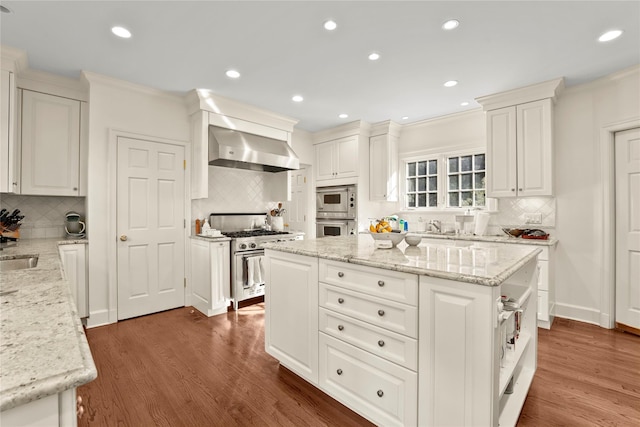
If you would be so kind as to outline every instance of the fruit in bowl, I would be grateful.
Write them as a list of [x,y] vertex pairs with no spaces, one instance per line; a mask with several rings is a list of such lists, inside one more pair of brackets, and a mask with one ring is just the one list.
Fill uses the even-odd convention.
[[376,243],[376,247],[381,248],[388,248],[395,247],[399,243],[405,238],[406,232],[385,232],[377,233],[371,232],[369,233]]
[[372,233],[389,233],[393,231],[392,228],[388,222],[384,220],[379,220],[375,225],[372,223],[370,224],[369,231]]

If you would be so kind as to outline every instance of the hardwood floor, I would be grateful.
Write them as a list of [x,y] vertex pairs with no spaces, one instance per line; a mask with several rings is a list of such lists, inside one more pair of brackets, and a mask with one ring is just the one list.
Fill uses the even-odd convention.
[[[87,335],[98,370],[98,379],[77,389],[84,400],[87,411],[79,426],[366,426],[370,423],[279,365],[277,361],[264,352],[264,312],[261,304],[243,308],[236,312],[208,318],[189,307],[123,321],[116,324],[87,330]],[[517,426],[640,426],[640,337],[574,321],[557,319],[551,331],[539,329],[538,370]]]

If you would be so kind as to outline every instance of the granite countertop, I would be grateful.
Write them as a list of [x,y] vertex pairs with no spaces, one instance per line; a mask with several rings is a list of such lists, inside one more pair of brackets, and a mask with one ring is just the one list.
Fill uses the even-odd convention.
[[443,241],[442,244],[422,243],[418,246],[409,246],[403,241],[394,249],[375,249],[373,239],[366,233],[353,236],[327,237],[315,239],[264,244],[264,248],[285,252],[397,271],[489,286],[497,286],[540,253],[541,249],[528,247],[516,248],[494,243],[463,241]]
[[484,242],[502,243],[545,246],[555,246],[559,241],[554,237],[550,237],[546,240],[538,239],[526,239],[519,237],[510,237],[503,235],[482,236],[458,234],[444,234],[429,232],[408,232],[411,234],[416,234],[421,236],[424,238],[430,238],[448,240],[458,240]]
[[0,345],[0,410],[5,410],[88,383],[97,377],[97,371],[67,282],[63,275],[57,245],[78,244],[87,244],[87,240],[33,239],[19,241],[16,246],[7,247],[0,251],[0,259],[10,259],[22,255],[38,255],[39,259],[36,268],[0,272],[0,330],[2,338]]
[[191,235],[189,239],[206,241],[213,242],[219,242],[230,241],[231,239],[227,237],[223,236],[217,237],[219,236],[207,236],[195,235]]

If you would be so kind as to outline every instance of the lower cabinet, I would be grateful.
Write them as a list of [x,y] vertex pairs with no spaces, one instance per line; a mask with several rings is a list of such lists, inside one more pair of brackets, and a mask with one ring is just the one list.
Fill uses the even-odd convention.
[[0,412],[0,425],[4,426],[19,427],[76,427],[78,424],[78,418],[85,411],[80,399],[76,399],[76,389],[74,388],[36,400],[14,408]]
[[318,383],[318,259],[273,251],[266,249],[265,281],[265,346],[266,352],[279,360],[282,365],[294,372],[314,385]]
[[418,381],[416,372],[399,366],[373,354],[320,332],[319,340],[320,346],[320,366],[319,385],[321,389],[350,408],[364,415],[378,425],[391,426],[408,426],[417,424],[417,387]]
[[226,313],[230,298],[230,252],[229,241],[208,241],[191,239],[191,260],[192,304],[197,310],[208,316]]
[[65,277],[69,283],[71,292],[77,307],[78,314],[80,318],[85,318],[89,316],[88,291],[88,278],[86,248],[87,244],[72,244],[68,245],[58,245],[59,252],[63,267]]

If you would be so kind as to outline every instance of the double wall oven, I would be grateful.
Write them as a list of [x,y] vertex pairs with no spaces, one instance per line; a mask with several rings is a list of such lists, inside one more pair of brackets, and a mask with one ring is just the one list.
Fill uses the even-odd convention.
[[357,195],[356,186],[334,186],[332,187],[318,187],[316,190],[316,237],[351,235],[357,233]]
[[235,310],[238,310],[240,302],[259,297],[264,296],[264,250],[262,245],[269,242],[288,241],[302,239],[303,235],[299,233],[279,232],[266,229],[266,213],[225,213],[223,214],[210,214],[210,227],[220,230],[225,237],[231,238],[230,249],[231,296]]

